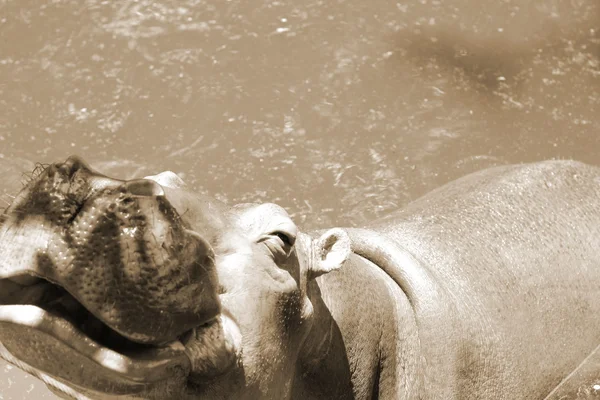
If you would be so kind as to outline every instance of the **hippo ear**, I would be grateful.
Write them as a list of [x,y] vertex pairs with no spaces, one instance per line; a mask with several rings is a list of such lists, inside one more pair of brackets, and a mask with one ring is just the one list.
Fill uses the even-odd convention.
[[337,228],[333,228],[324,233],[321,237],[314,242],[314,249],[315,259],[310,263],[310,267],[308,273],[308,278],[312,279],[340,268],[348,258],[351,252],[351,243],[348,235],[343,229]]

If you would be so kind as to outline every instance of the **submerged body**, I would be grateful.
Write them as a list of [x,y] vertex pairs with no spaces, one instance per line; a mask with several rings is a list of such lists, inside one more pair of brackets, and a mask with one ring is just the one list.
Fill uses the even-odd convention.
[[[60,185],[48,185],[49,176],[44,174],[26,188],[2,217],[0,259],[0,355],[42,379],[60,393],[83,398],[312,399],[485,399],[544,398],[600,344],[600,169],[571,161],[556,161],[495,168],[469,175],[432,192],[398,212],[361,229],[336,229],[314,234],[301,234],[283,210],[274,204],[227,206],[189,192],[174,174],[166,173],[144,180],[126,182],[109,179],[70,159]],[[59,204],[73,197],[73,181],[85,188],[76,207],[63,218],[45,218],[45,228],[32,235],[41,215],[55,215],[55,203],[35,203],[42,191],[56,191]],[[112,243],[120,250],[92,251],[90,237]],[[84,232],[85,240],[72,240],[73,232]],[[72,305],[68,311],[44,303]],[[162,289],[167,275],[176,283]],[[59,353],[73,362],[56,362]],[[128,206],[119,215],[114,207]]]

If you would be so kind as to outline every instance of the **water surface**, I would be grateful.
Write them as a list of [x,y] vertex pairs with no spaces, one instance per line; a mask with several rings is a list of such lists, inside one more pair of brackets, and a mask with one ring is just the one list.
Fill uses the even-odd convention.
[[[379,0],[212,2],[197,0],[148,1],[101,0],[0,0],[0,169],[11,176],[0,192],[14,192],[36,163],[50,163],[78,153],[102,171],[125,179],[171,169],[180,174],[194,187],[229,202],[273,201],[285,206],[302,228],[360,225],[401,206],[420,195],[456,177],[488,166],[553,158],[572,158],[600,165],[600,4],[595,0],[463,0],[394,2]],[[1,363],[0,399],[52,398],[39,382]]]

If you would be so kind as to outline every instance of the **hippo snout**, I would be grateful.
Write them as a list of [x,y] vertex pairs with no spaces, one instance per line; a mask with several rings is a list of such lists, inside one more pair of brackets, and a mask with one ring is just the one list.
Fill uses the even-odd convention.
[[[146,344],[159,344],[171,341],[193,328],[213,319],[220,312],[213,251],[200,232],[190,232],[158,183],[144,179],[125,181],[109,178],[94,171],[78,157],[71,157],[66,162],[49,166],[22,190],[0,220],[0,284],[11,286],[12,290],[0,295],[0,304],[61,304],[61,310],[73,323],[100,326],[131,341]],[[56,306],[50,312],[59,312]]]

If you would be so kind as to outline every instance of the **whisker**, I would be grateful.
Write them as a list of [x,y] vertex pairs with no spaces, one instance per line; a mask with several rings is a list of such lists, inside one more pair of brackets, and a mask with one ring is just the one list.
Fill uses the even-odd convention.
[[32,171],[30,172],[23,172],[21,178],[22,178],[21,182],[23,186],[25,186],[32,181],[39,177],[50,165],[51,164],[39,163],[40,162],[36,163]]

